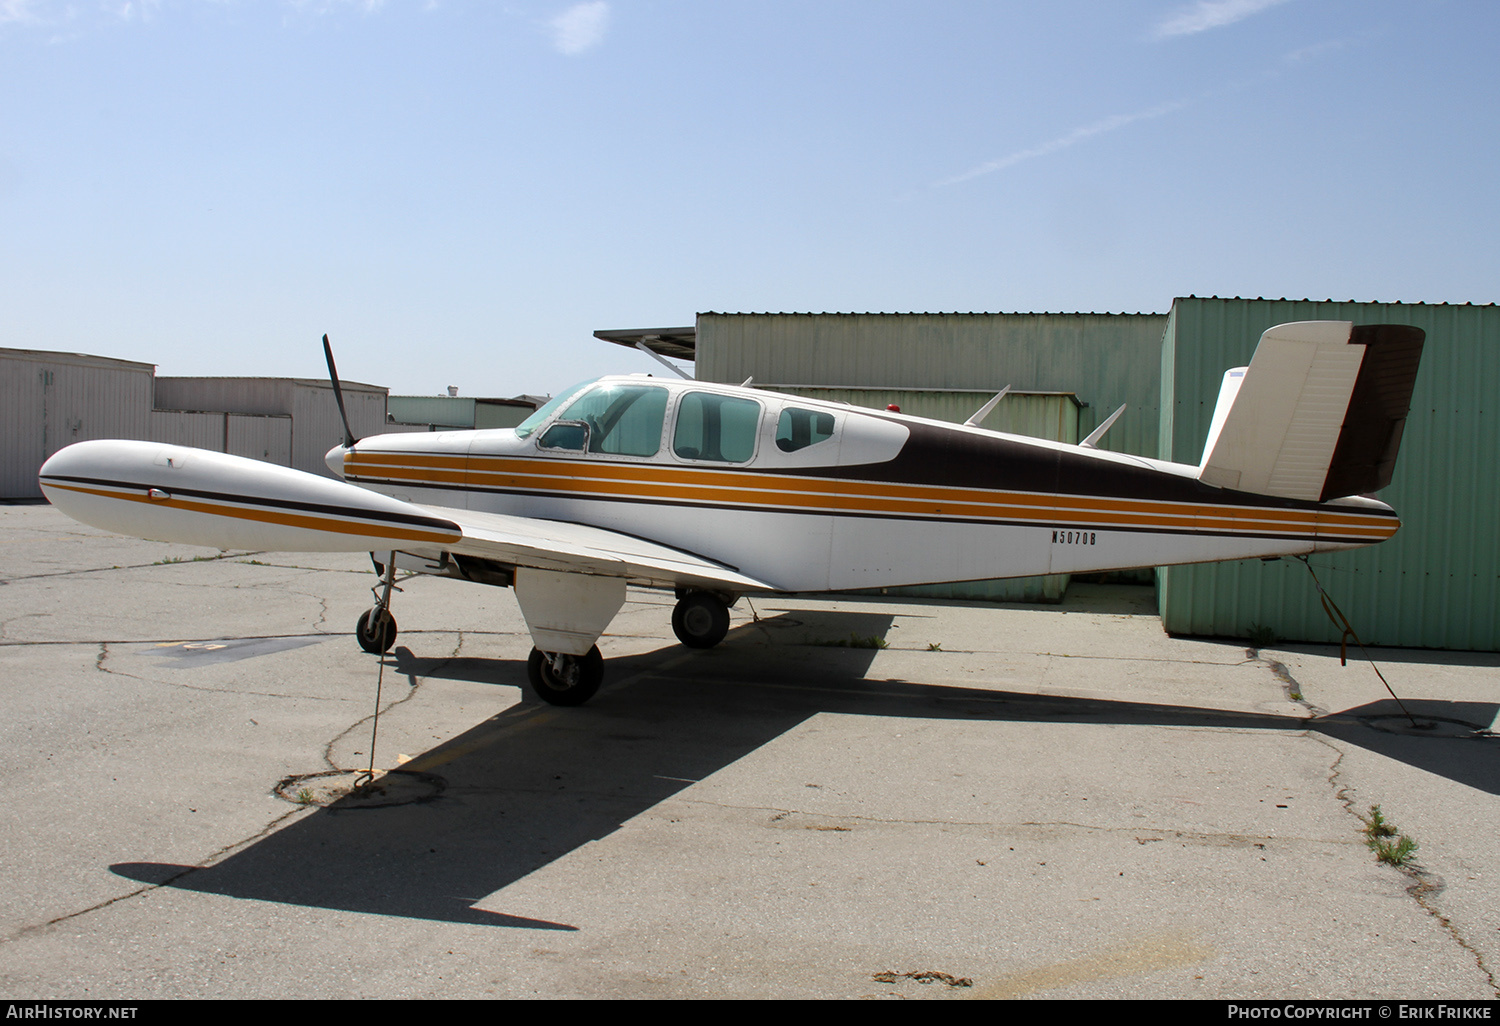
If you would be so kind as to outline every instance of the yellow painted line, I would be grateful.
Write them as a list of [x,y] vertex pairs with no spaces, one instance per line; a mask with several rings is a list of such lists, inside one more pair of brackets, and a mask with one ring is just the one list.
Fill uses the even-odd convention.
[[978,989],[974,998],[996,1000],[1018,998],[1073,985],[1140,975],[1169,968],[1203,962],[1218,955],[1215,949],[1197,941],[1194,936],[1168,934],[1113,945],[1081,958],[1051,964],[1003,975]]

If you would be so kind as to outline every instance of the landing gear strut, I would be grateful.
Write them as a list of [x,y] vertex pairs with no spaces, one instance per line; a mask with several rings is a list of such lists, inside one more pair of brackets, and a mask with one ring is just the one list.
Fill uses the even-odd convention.
[[383,567],[378,563],[382,576],[382,582],[371,590],[375,597],[375,606],[361,614],[357,621],[355,633],[357,642],[364,651],[374,654],[382,654],[392,649],[398,633],[396,620],[389,611],[391,593],[394,588],[394,578],[395,570],[394,559],[390,559]]
[[675,634],[681,643],[690,648],[708,649],[716,645],[726,636],[730,622],[728,604],[715,594],[704,591],[690,591],[680,596],[672,614],[672,626]]
[[528,662],[528,677],[539,697],[549,704],[561,706],[576,706],[584,704],[598,691],[603,679],[603,657],[595,645],[583,657],[559,653],[545,653],[533,647]]

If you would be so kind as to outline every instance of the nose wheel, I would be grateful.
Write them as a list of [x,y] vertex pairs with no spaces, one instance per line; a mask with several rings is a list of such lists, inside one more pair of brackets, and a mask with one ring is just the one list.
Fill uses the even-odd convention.
[[401,590],[394,585],[395,568],[393,554],[384,565],[376,560],[375,565],[381,577],[380,583],[371,589],[375,599],[375,605],[360,615],[357,621],[355,635],[358,644],[365,652],[379,655],[391,650],[397,636],[397,623],[389,609],[392,590]]
[[534,689],[543,701],[557,706],[576,706],[584,704],[598,691],[603,679],[603,659],[596,645],[584,656],[576,656],[559,653],[545,653],[533,647],[528,662],[528,676]]
[[673,631],[681,643],[690,648],[706,649],[715,646],[726,636],[730,622],[728,605],[716,595],[706,591],[692,591],[680,597],[673,611],[672,620]]
[[373,654],[383,654],[392,648],[398,632],[396,620],[388,610],[376,607],[366,611],[358,618],[355,634],[357,642],[364,651]]

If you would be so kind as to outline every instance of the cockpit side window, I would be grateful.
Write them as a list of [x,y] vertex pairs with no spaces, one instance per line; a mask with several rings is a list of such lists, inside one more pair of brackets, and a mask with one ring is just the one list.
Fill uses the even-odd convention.
[[517,426],[515,430],[518,437],[523,439],[529,436],[559,408],[576,393],[591,382],[583,382],[572,386],[556,396],[537,409]]
[[595,387],[568,406],[560,420],[588,425],[588,453],[648,457],[656,454],[660,448],[668,395],[665,387],[616,383]]
[[674,435],[674,452],[681,459],[736,463],[748,462],[754,455],[761,414],[761,405],[752,400],[709,393],[692,392],[683,396],[679,404]]
[[834,416],[829,413],[790,407],[783,410],[778,421],[776,437],[777,447],[785,452],[793,452],[832,438],[834,430]]

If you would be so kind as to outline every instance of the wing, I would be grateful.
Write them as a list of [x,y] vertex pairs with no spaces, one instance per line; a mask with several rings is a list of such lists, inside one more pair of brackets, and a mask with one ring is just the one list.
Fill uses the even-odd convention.
[[432,506],[415,506],[429,517],[455,524],[462,531],[462,539],[443,545],[448,552],[488,559],[515,566],[562,572],[626,578],[634,583],[663,587],[686,586],[739,592],[776,590],[772,585],[743,574],[736,569],[713,560],[619,532],[579,524]]
[[402,502],[351,484],[232,455],[153,442],[104,440],[77,443],[58,452],[40,469],[40,484],[51,502],[74,519],[108,531],[150,539],[230,549],[274,551],[445,551],[538,570],[614,578],[660,587],[684,586],[737,593],[778,589],[712,559],[609,530],[581,525]]

